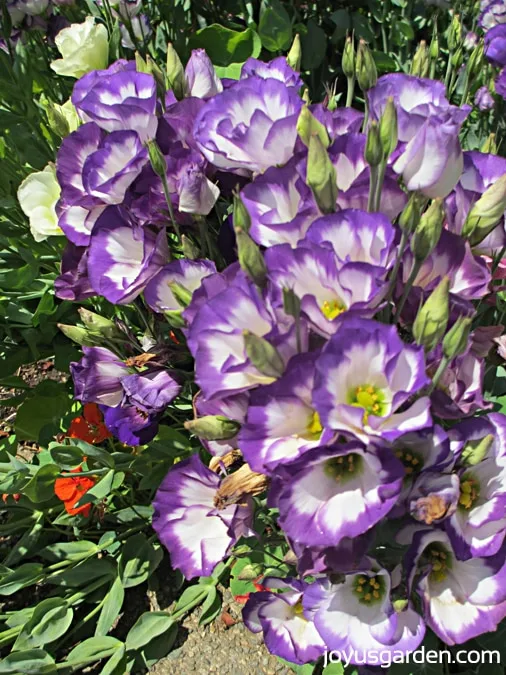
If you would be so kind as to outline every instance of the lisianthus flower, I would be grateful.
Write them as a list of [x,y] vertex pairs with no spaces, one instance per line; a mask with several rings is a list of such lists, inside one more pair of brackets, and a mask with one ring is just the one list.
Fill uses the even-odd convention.
[[30,231],[36,242],[43,241],[51,236],[58,236],[63,234],[58,222],[56,206],[60,196],[60,187],[56,178],[54,165],[47,165],[43,171],[31,173],[23,180],[17,191],[17,198],[23,212],[29,219]]
[[55,495],[64,503],[65,509],[69,515],[77,515],[81,514],[85,517],[89,516],[91,510],[92,504],[88,503],[78,507],[75,506],[88,490],[92,488],[96,482],[93,477],[87,476],[79,476],[78,474],[82,472],[82,466],[78,466],[69,472],[77,475],[72,477],[58,478],[55,480],[54,489]]
[[71,421],[67,435],[70,438],[77,438],[92,444],[97,444],[102,442],[106,439],[111,437],[111,433],[104,424],[103,417],[97,404],[95,403],[88,403],[84,405],[82,415],[76,417]]
[[68,241],[62,255],[60,275],[55,279],[54,286],[56,297],[66,300],[79,301],[93,296],[96,294],[89,281],[87,263],[88,250],[85,246],[79,247]]
[[293,540],[288,540],[296,560],[297,570],[301,576],[321,574],[322,573],[329,574],[363,569],[365,564],[364,558],[374,539],[374,530],[369,530],[363,534],[355,537],[344,537],[338,544],[324,547],[306,546]]
[[251,593],[246,605],[243,610],[243,619],[247,628],[255,633],[263,632],[263,640],[270,653],[297,664],[305,664],[318,658],[325,651],[325,645],[314,624],[305,611],[303,605],[304,592],[310,586],[303,581],[288,577],[284,579],[273,577],[266,577],[261,584],[270,590]]
[[461,461],[459,473],[460,485],[459,501],[457,510],[445,525],[454,550],[459,559],[495,555],[503,545],[506,533],[506,417],[499,413],[494,413],[490,415],[463,421],[451,429],[450,436],[453,451],[459,457],[465,456],[465,452],[481,443],[486,443],[485,454],[471,464]]
[[195,122],[194,135],[204,156],[216,167],[222,169],[242,169],[254,172],[260,172],[277,164],[284,164],[292,155],[297,137],[296,122],[302,105],[302,101],[295,90],[272,78],[265,80],[256,75],[240,81],[235,85],[210,99],[198,114]]
[[180,259],[171,262],[164,266],[147,285],[144,291],[144,296],[147,303],[155,312],[173,311],[182,309],[181,305],[175,297],[170,288],[169,283],[177,283],[192,293],[200,286],[203,278],[216,273],[216,268],[213,262],[206,260],[195,260]]
[[150,40],[153,31],[148,17],[144,14],[142,14],[129,18],[125,24],[120,24],[121,44],[124,48],[135,50],[138,43],[146,43]]
[[487,59],[494,65],[498,67],[502,67],[506,66],[506,24],[504,23],[495,26],[486,32],[484,40],[484,53]]
[[181,100],[167,104],[166,109],[163,115],[159,120],[156,139],[161,150],[164,155],[169,155],[177,144],[186,148],[190,148],[200,153],[197,143],[193,135],[193,129],[196,116],[205,104],[204,99],[193,97],[189,97]]
[[317,360],[313,402],[324,427],[338,431],[351,433],[364,440],[374,436],[379,436],[391,441],[408,432],[428,426],[430,422],[429,399],[424,396],[409,404],[415,394],[421,391],[430,381],[426,375],[423,348],[402,343],[395,326],[387,326],[371,320],[345,317]]
[[55,39],[55,44],[63,58],[54,61],[49,65],[58,74],[78,78],[90,71],[106,67],[108,60],[108,36],[106,27],[100,23],[96,23],[94,17],[88,16],[83,23],[73,24],[59,32]]
[[254,76],[264,79],[275,79],[280,81],[288,87],[293,87],[298,90],[303,84],[300,74],[287,64],[287,60],[285,56],[280,56],[268,62],[262,61],[251,57],[246,60],[241,69],[241,80]]
[[488,111],[494,107],[494,99],[490,92],[489,88],[486,86],[481,86],[477,91],[475,95],[474,101],[474,105],[481,111]]
[[187,93],[190,97],[196,97],[202,99],[207,99],[223,91],[223,86],[220,79],[216,74],[214,67],[210,59],[207,55],[204,49],[197,49],[192,52],[185,68],[185,74]]
[[336,213],[324,216],[314,221],[310,226],[306,235],[305,239],[318,244],[330,246],[342,263],[365,263],[375,266],[377,275],[384,276],[395,261],[396,248],[394,227],[387,217],[381,213],[370,213],[356,209],[344,209]]
[[339,136],[351,133],[359,133],[363,125],[364,114],[350,107],[339,107],[332,111],[320,103],[309,104],[309,110],[316,119],[324,125],[327,130],[331,143]]
[[312,391],[314,376],[315,353],[294,356],[290,361],[286,371],[277,381],[269,385],[260,387],[251,393],[246,419],[239,433],[238,445],[251,468],[260,473],[272,473],[280,463],[288,463],[298,458],[309,449],[320,445],[323,431],[318,415],[312,405]]
[[311,223],[320,215],[311,192],[305,181],[303,163],[300,156],[296,156],[283,167],[273,166],[245,186],[241,192],[241,197],[251,219],[250,235],[258,244],[268,247],[276,244],[287,243],[294,246],[302,239]]
[[166,263],[168,258],[168,245],[165,230],[156,226],[140,225],[123,207],[108,206],[98,219],[93,229],[88,257],[88,273],[91,284],[95,291],[114,304],[127,304],[139,295],[148,283]]
[[406,653],[415,650],[421,643],[425,634],[425,624],[419,614],[407,602],[393,603],[391,596],[391,578],[386,570],[369,560],[369,566],[362,570],[344,575],[342,583],[334,583],[328,578],[318,579],[305,591],[303,605],[308,616],[312,619],[328,650],[337,650],[348,655],[353,663],[363,664],[367,654],[373,653],[382,662],[391,663],[392,654]]
[[332,249],[308,242],[294,250],[287,244],[282,244],[269,248],[265,255],[268,277],[276,287],[292,289],[301,302],[301,312],[314,330],[326,338],[335,332],[342,317],[348,313],[372,317],[375,313],[383,295],[384,285],[377,277],[377,271],[375,267],[366,263],[340,263]]
[[496,26],[502,24],[506,23],[506,9],[503,0],[481,0],[480,5],[480,14],[478,18],[478,25],[486,32]]
[[355,537],[366,532],[384,517],[394,505],[400,493],[404,476],[403,466],[390,450],[378,445],[365,446],[356,440],[306,451],[294,464],[282,467],[277,503],[279,510],[279,524],[290,538],[306,546],[326,546],[337,545],[344,537]]
[[435,525],[447,522],[455,513],[458,508],[460,494],[459,489],[459,479],[457,475],[448,473],[439,474],[426,471],[416,478],[408,497],[408,510],[412,518],[421,523],[428,525]]
[[189,458],[174,465],[165,477],[157,491],[153,503],[154,510],[153,527],[163,545],[169,550],[172,566],[182,572],[187,579],[210,575],[217,564],[227,556],[231,548],[241,536],[249,536],[250,532],[249,528],[252,517],[251,503],[247,502],[223,506],[217,498],[217,491],[221,482],[220,477],[205,466],[195,453]]
[[85,403],[96,403],[113,407],[119,405],[123,397],[122,379],[129,374],[129,368],[115,354],[106,348],[100,347],[82,347],[84,355],[79,362],[70,362],[70,369],[74,383],[75,398]]
[[447,534],[440,530],[433,529],[414,533],[413,542],[406,558],[407,573],[423,603],[423,614],[427,624],[443,642],[449,645],[462,644],[484,633],[496,630],[498,625],[506,615],[506,576],[505,551],[504,546],[496,555],[485,558],[475,558],[465,561],[458,561]]

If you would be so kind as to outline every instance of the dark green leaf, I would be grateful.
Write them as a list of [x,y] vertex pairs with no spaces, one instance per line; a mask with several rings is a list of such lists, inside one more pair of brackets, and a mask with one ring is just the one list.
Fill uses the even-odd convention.
[[70,470],[82,464],[83,460],[83,453],[77,446],[63,445],[58,445],[51,448],[50,453],[53,462],[62,469],[66,470]]
[[251,56],[255,57],[259,55],[261,47],[260,39],[255,31],[251,27],[241,32],[235,31],[224,27],[218,24],[213,24],[200,30],[194,35],[190,36],[189,45],[191,49],[204,48],[214,65],[227,66],[233,63],[243,63]]
[[156,549],[147,539],[143,534],[139,533],[129,538],[125,544],[119,562],[120,575],[124,588],[136,586],[145,581],[156,568],[161,560],[162,554],[160,548]]
[[287,50],[290,46],[292,39],[292,27],[289,15],[283,5],[279,0],[268,0],[263,6],[260,16],[258,31],[263,47],[272,52]]
[[319,67],[324,59],[326,51],[326,35],[322,28],[318,25],[314,19],[309,19],[307,26],[307,30],[301,37],[302,59],[302,70],[310,70]]
[[48,653],[41,649],[33,649],[31,650],[13,652],[4,658],[0,663],[0,675],[11,673],[18,675],[49,675],[57,672],[55,666],[55,661]]
[[69,654],[65,662],[72,666],[83,665],[87,663],[91,663],[111,656],[124,647],[123,643],[119,640],[110,636],[95,636],[85,640],[72,650]]
[[64,634],[71,625],[73,617],[73,611],[62,598],[48,598],[42,601],[37,605],[29,622],[24,626],[15,643],[13,649],[19,651],[43,646],[52,642]]
[[108,633],[120,612],[123,605],[124,597],[124,589],[120,578],[117,576],[107,594],[98,619],[95,631],[95,636],[105,635]]
[[23,494],[35,503],[44,502],[54,497],[54,487],[55,481],[60,473],[59,467],[54,464],[43,464],[26,485],[23,490]]
[[38,563],[25,563],[1,579],[0,584],[0,595],[11,595],[21,589],[34,584],[44,577],[43,566]]
[[129,632],[126,638],[126,648],[135,650],[140,648],[149,643],[152,639],[168,630],[171,626],[173,621],[170,615],[164,612],[144,612],[139,618]]

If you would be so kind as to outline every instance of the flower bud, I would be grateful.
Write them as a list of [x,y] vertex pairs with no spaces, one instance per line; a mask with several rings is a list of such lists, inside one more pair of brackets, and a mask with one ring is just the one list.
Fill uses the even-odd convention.
[[194,260],[198,258],[200,254],[199,250],[187,236],[184,233],[181,238],[182,246],[182,250],[185,258],[192,260]]
[[237,247],[239,264],[246,273],[258,286],[263,287],[265,284],[267,272],[263,256],[259,247],[248,234],[250,223],[250,217],[240,197],[234,196],[234,212],[233,216]]
[[211,441],[214,440],[225,440],[233,438],[239,431],[241,425],[235,421],[219,415],[209,415],[193,420],[189,420],[184,423],[184,428],[200,438]]
[[146,59],[146,63],[149,70],[148,71],[154,78],[157,85],[157,90],[161,98],[165,95],[166,87],[166,79],[164,74],[156,63],[148,53]]
[[186,323],[182,315],[183,310],[167,310],[163,312],[168,324],[173,328],[178,328],[185,327]]
[[490,434],[481,439],[472,440],[467,442],[463,449],[460,462],[467,466],[473,466],[478,464],[484,459],[493,443],[494,443],[494,438],[493,434]]
[[331,213],[335,211],[338,192],[337,185],[336,170],[331,162],[326,149],[318,135],[312,135],[309,140],[307,164],[307,172],[306,181],[312,191],[318,206],[322,213]]
[[367,162],[371,167],[375,167],[379,165],[383,158],[383,150],[380,138],[380,132],[378,123],[375,121],[371,121],[368,129],[364,156]]
[[45,108],[49,127],[56,135],[63,139],[69,134],[71,130],[68,119],[63,113],[59,105],[48,99]]
[[300,35],[297,33],[294,38],[293,42],[289,51],[287,55],[287,62],[290,67],[297,71],[300,71],[302,54],[301,45]]
[[186,80],[183,65],[176,51],[171,43],[168,43],[167,50],[167,58],[166,67],[168,86],[173,92],[176,98],[180,100],[184,98],[186,93]]
[[506,210],[506,173],[488,188],[478,200],[474,203],[469,212],[463,227],[462,236],[468,238],[471,246],[476,246],[501,222]]
[[451,63],[455,70],[458,70],[461,66],[463,62],[463,51],[462,47],[459,47],[453,54],[451,57]]
[[480,149],[480,152],[487,154],[492,154],[496,155],[498,148],[497,149],[496,134],[491,132]]
[[437,345],[445,333],[449,317],[449,281],[448,277],[444,277],[438,285],[432,292],[424,304],[420,308],[417,314],[412,330],[416,343],[423,346],[426,352],[432,351]]
[[297,131],[303,143],[308,147],[309,145],[310,138],[313,134],[317,135],[325,148],[328,148],[330,141],[327,130],[312,114],[306,104],[302,108],[297,121]]
[[192,297],[192,292],[188,290],[185,286],[177,282],[173,281],[168,283],[169,288],[179,304],[185,308],[190,304]]
[[92,337],[85,328],[70,325],[60,324],[58,322],[57,326],[60,331],[67,337],[74,342],[82,346],[95,346],[98,344],[97,340]]
[[150,72],[147,63],[142,56],[137,50],[135,53],[135,57],[136,71],[140,73],[143,73],[150,74]]
[[429,56],[432,61],[437,61],[439,57],[439,38],[437,24],[435,22],[431,42],[429,48]]
[[364,92],[375,86],[378,78],[376,65],[370,50],[366,42],[362,38],[359,43],[356,60],[356,77],[360,88]]
[[396,149],[398,141],[398,130],[397,111],[394,102],[393,97],[388,97],[379,125],[379,132],[383,154],[383,159],[386,160],[392,153]]
[[415,258],[420,261],[426,260],[437,244],[440,238],[443,224],[444,216],[443,200],[439,198],[433,200],[426,212],[421,216],[420,221],[415,230],[411,243],[411,249]]
[[284,363],[281,356],[275,347],[262,337],[256,335],[245,329],[243,333],[245,349],[246,354],[251,362],[257,369],[261,373],[269,377],[276,378],[280,377],[284,371]]
[[419,44],[414,56],[411,67],[410,72],[411,75],[421,77],[427,77],[430,69],[430,63],[429,50],[428,52],[426,41],[422,40]]
[[462,27],[460,18],[460,14],[454,14],[450,25],[448,31],[447,39],[449,51],[453,51],[462,44]]
[[421,201],[419,195],[413,191],[406,205],[400,215],[398,223],[402,231],[410,234],[414,231],[420,220],[421,214]]
[[355,53],[354,42],[353,37],[348,35],[345,44],[342,57],[342,68],[344,75],[348,78],[353,78],[355,75]]
[[297,318],[300,316],[301,303],[299,298],[292,289],[288,288],[283,288],[283,305],[285,313],[290,316]]
[[443,353],[446,358],[452,359],[464,352],[468,344],[469,335],[471,328],[472,320],[470,317],[460,316],[445,336],[443,340]]
[[477,45],[473,50],[468,60],[467,65],[468,76],[472,77],[478,74],[483,65],[484,47],[483,39]]
[[148,151],[149,157],[153,170],[158,176],[162,178],[166,176],[167,166],[166,161],[156,141],[154,140],[150,140],[146,143]]
[[107,338],[117,338],[124,337],[124,334],[113,321],[81,307],[78,311],[81,321],[88,332],[90,334]]

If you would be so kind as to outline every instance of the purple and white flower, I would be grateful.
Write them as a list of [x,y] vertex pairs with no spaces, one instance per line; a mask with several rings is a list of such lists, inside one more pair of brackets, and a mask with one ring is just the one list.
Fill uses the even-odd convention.
[[207,55],[204,49],[192,50],[192,52],[185,69],[185,75],[187,92],[188,96],[203,99],[209,98],[223,91],[223,86],[215,71],[213,64]]
[[171,262],[164,266],[149,282],[144,290],[144,297],[150,308],[157,312],[175,311],[183,309],[170,288],[170,283],[177,283],[192,293],[200,287],[203,278],[216,273],[216,268],[213,262],[206,260],[194,260],[179,259]]
[[286,57],[280,56],[268,62],[263,61],[250,57],[243,65],[241,71],[241,80],[254,76],[264,79],[273,79],[281,81],[288,87],[293,87],[299,90],[303,83],[300,74],[288,65]]
[[263,641],[270,652],[292,663],[304,664],[317,659],[325,651],[325,645],[314,624],[304,609],[303,604],[304,592],[310,586],[303,581],[289,577],[284,579],[273,577],[267,577],[262,581],[262,586],[279,592],[261,591],[250,594],[248,601],[243,610],[243,619],[246,626],[249,630],[255,633],[263,632]]
[[338,431],[350,433],[365,441],[370,437],[379,436],[391,441],[408,432],[423,428],[430,424],[429,399],[425,395],[413,401],[413,397],[431,382],[425,372],[423,348],[402,343],[395,326],[388,326],[371,320],[345,317],[340,325],[323,350],[316,363],[316,374],[313,401],[324,427]]
[[477,108],[481,111],[488,111],[494,107],[494,99],[489,90],[488,86],[481,86],[477,91],[475,95],[474,103]]
[[194,134],[202,153],[216,167],[222,169],[240,169],[255,172],[260,172],[272,166],[286,163],[292,155],[297,137],[296,125],[302,102],[296,91],[278,80],[272,79],[265,80],[257,76],[253,76],[239,82],[235,85],[210,99],[198,114],[195,123]]
[[168,257],[168,247],[165,230],[152,226],[138,224],[123,207],[109,206],[101,215],[93,228],[88,257],[88,272],[91,285],[96,292],[115,304],[127,304],[140,294],[147,284],[162,268],[166,264]]
[[481,0],[480,7],[481,12],[479,16],[478,22],[480,26],[485,32],[498,25],[506,23],[506,9],[503,0]]
[[55,280],[54,284],[55,294],[59,299],[74,301],[81,301],[96,294],[90,284],[88,276],[87,261],[88,249],[84,247],[79,247],[68,241],[62,255],[60,274]]
[[172,467],[158,489],[153,502],[154,510],[153,527],[162,543],[170,552],[172,566],[180,571],[189,579],[199,576],[209,576],[217,564],[227,556],[231,548],[241,536],[250,536],[249,526],[252,518],[251,503],[234,504],[223,507],[217,498],[217,491],[221,482],[220,477],[205,466],[196,454]]
[[147,16],[143,14],[128,19],[125,24],[120,24],[121,44],[124,48],[135,50],[138,44],[142,44],[148,41],[152,35],[152,30],[151,25]]
[[502,67],[506,66],[506,24],[502,23],[495,26],[486,32],[484,40],[484,53],[488,60],[494,65],[498,67]]
[[438,474],[427,471],[420,474],[413,484],[407,500],[409,514],[418,522],[428,525],[435,525],[445,522],[453,516],[458,508],[460,493],[459,477],[455,474],[445,473]]
[[84,355],[79,362],[73,362],[69,365],[74,383],[75,398],[85,403],[92,402],[113,407],[119,405],[123,397],[122,379],[130,374],[128,367],[111,351],[102,347],[82,347]]

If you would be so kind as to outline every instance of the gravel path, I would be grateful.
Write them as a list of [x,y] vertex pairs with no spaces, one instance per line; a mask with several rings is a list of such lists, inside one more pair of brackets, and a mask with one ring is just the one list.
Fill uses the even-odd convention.
[[263,643],[261,634],[253,634],[243,624],[241,618],[242,605],[234,601],[229,591],[225,590],[223,594],[223,610],[237,622],[228,628],[221,616],[206,627],[198,626],[200,607],[190,614],[182,624],[176,646],[169,656],[157,663],[151,670],[152,675],[209,675],[213,674],[226,675],[291,675],[295,672],[268,652]]

